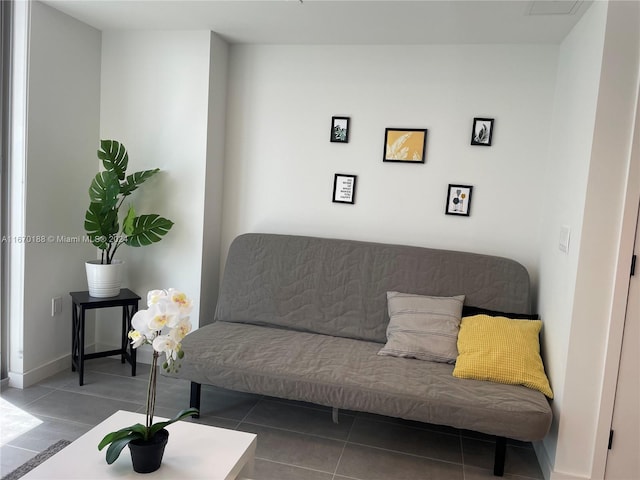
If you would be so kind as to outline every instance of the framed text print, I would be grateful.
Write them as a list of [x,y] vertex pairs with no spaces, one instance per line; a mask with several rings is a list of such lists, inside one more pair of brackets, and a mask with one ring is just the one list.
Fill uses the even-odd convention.
[[333,194],[332,201],[335,203],[340,203],[355,204],[355,191],[357,178],[355,175],[335,174],[334,179]]

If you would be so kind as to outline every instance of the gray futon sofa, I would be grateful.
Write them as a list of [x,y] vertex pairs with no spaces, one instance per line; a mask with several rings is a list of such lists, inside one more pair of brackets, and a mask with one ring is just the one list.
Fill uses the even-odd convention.
[[318,404],[340,409],[349,409],[482,432],[496,437],[495,475],[503,474],[507,438],[525,441],[540,440],[547,434],[552,416],[549,402],[541,392],[526,387],[454,378],[452,364],[376,355],[387,341],[386,330],[389,321],[386,292],[393,291],[434,296],[465,295],[465,305],[498,311],[529,314],[531,307],[529,277],[525,268],[517,262],[500,257],[415,247],[321,238],[270,234],[244,234],[234,240],[229,251],[214,322],[191,333],[182,341],[186,355],[179,376],[191,380],[191,406],[200,407],[201,384]]

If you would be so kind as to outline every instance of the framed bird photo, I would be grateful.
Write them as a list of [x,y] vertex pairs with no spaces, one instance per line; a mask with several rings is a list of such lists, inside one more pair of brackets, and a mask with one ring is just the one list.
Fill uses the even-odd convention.
[[474,118],[471,139],[471,145],[484,146],[491,146],[492,142],[493,129],[494,125],[494,119],[486,118]]

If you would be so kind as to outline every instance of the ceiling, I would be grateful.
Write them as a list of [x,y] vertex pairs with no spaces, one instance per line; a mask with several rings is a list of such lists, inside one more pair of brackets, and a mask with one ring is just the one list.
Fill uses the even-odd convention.
[[433,0],[426,1],[376,0],[182,0],[44,0],[45,3],[100,30],[129,29],[213,30],[231,43],[288,44],[462,44],[531,43],[554,44],[560,43],[592,3],[588,0]]

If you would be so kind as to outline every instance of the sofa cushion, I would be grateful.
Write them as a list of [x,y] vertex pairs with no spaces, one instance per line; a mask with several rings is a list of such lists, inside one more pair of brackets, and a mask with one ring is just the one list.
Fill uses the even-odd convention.
[[396,292],[387,292],[388,310],[390,320],[387,330],[387,343],[377,354],[448,363],[454,363],[458,355],[457,344],[458,333],[464,299],[464,295],[449,297],[426,296]]
[[539,335],[542,325],[541,320],[522,320],[484,315],[476,315],[462,319],[458,340],[459,355],[453,373],[456,378],[485,380],[507,384],[522,385],[539,391],[553,399],[553,394],[548,381],[540,354]]
[[215,322],[193,332],[182,341],[185,355],[179,375],[198,383],[215,385],[223,388],[309,402],[332,407],[362,411],[467,429],[524,441],[541,440],[547,432],[552,418],[549,404],[542,393],[522,386],[459,379],[452,376],[453,364],[417,361],[377,355],[382,345],[378,343],[239,323]]
[[465,293],[468,304],[499,311],[529,313],[531,303],[528,272],[521,264],[509,259],[486,255],[406,246],[300,236],[267,234],[245,234],[237,237],[230,246],[215,315],[216,320],[272,326],[385,343],[388,322],[386,291],[396,291],[435,296],[451,296]]

